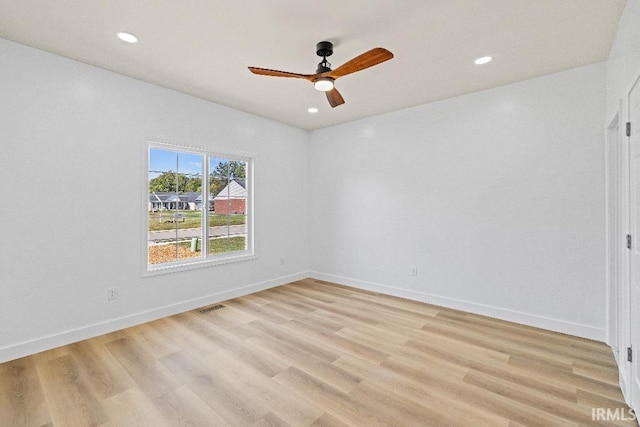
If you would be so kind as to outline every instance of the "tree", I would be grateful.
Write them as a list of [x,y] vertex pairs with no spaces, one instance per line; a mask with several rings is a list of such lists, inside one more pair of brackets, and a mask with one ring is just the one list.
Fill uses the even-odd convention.
[[216,177],[212,174],[210,177],[209,184],[209,188],[210,194],[214,196],[214,197],[217,196],[220,191],[227,185],[227,181]]
[[220,162],[212,172],[211,175],[225,180],[229,177],[245,179],[246,177],[246,162],[232,160],[230,161]]
[[186,190],[189,179],[184,174],[176,173],[171,171],[167,172],[164,172],[157,177],[150,180],[149,183],[149,192],[175,192],[182,193]]
[[220,162],[210,174],[209,183],[210,193],[215,196],[228,184],[229,179],[235,178],[244,179],[246,178],[246,162],[232,160],[230,161]]
[[201,192],[202,190],[202,179],[197,177],[191,177],[190,179],[189,177],[185,187],[185,191],[188,192]]

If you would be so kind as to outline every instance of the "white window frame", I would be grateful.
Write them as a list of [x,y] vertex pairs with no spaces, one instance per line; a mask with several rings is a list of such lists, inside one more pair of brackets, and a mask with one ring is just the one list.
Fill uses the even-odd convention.
[[[204,149],[163,142],[150,141],[146,146],[144,155],[145,161],[143,195],[142,199],[144,204],[142,225],[143,229],[143,243],[142,247],[143,257],[143,276],[150,276],[226,264],[256,259],[254,240],[254,156],[246,153],[232,153],[221,150]],[[203,204],[201,208],[203,220],[202,224],[203,232],[200,246],[203,256],[196,258],[191,258],[160,264],[148,264],[148,223],[149,219],[148,208],[148,196],[150,160],[150,152],[152,148],[195,154],[203,156]],[[228,252],[217,255],[209,255],[209,229],[208,225],[209,205],[209,160],[213,157],[246,162],[246,185],[247,189],[246,212],[246,249],[242,251]]]

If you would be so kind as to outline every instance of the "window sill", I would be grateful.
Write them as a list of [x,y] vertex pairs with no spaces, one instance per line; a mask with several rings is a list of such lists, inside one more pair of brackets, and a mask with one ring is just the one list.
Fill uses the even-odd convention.
[[257,258],[255,254],[250,252],[243,252],[230,255],[222,255],[207,259],[200,259],[193,261],[184,261],[172,263],[165,263],[154,267],[148,266],[146,271],[143,272],[143,277],[148,277],[184,271],[216,266],[221,265],[252,260]]

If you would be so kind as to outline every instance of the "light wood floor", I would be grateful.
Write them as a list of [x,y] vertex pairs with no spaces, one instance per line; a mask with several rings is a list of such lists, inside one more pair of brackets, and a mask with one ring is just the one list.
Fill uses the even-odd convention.
[[9,362],[0,365],[0,426],[227,426],[455,426],[511,426],[636,425],[632,422],[593,422],[593,408],[609,408],[629,416],[617,382],[618,373],[610,349],[604,344],[452,310],[308,279],[222,303],[225,307],[204,313],[189,312]]

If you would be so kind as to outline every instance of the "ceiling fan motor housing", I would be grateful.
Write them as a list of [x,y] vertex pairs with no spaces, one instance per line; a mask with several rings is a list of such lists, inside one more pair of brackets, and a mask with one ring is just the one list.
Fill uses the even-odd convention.
[[327,41],[323,41],[316,44],[316,52],[318,56],[325,57],[331,56],[333,52],[333,43]]

